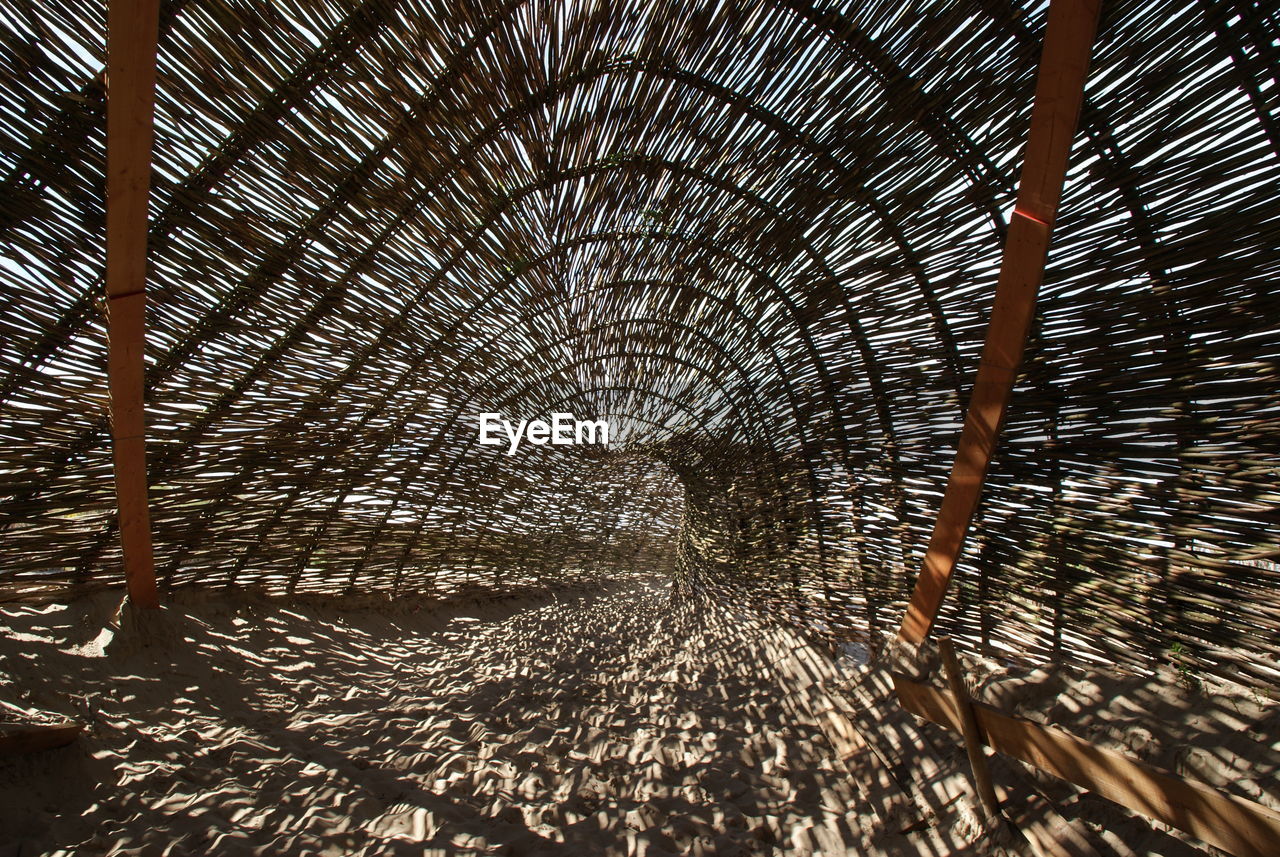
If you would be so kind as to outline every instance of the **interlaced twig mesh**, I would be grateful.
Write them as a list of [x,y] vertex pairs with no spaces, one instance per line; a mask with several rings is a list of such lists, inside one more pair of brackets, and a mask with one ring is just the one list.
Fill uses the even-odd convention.
[[[168,0],[162,13],[149,292],[149,473],[161,581],[339,593],[498,591],[633,568],[664,570],[835,636],[891,626],[900,618],[949,470],[987,315],[1028,123],[1045,6],[989,0],[938,3],[480,2],[473,0]],[[1271,4],[1246,0],[1107,0],[1034,337],[990,484],[941,623],[966,646],[1140,665],[1175,654],[1190,666],[1260,683],[1276,680],[1280,264],[1280,22]],[[0,9],[0,354],[1,584],[5,597],[57,594],[118,581],[102,322],[105,4],[41,0]],[[477,443],[477,415],[491,410],[514,420],[564,411],[614,423],[611,448],[524,445],[515,455]]]

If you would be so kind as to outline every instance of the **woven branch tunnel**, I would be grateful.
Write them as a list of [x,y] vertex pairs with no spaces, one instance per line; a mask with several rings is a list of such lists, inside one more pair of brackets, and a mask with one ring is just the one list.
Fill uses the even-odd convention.
[[[163,591],[194,585],[369,597],[509,592],[650,570],[833,639],[857,638],[900,622],[948,479],[983,339],[1018,179],[1044,29],[1044,5],[1002,2],[719,3],[282,0],[266,3],[166,0],[161,5],[147,276],[147,446],[157,576]],[[1277,681],[1280,329],[1280,17],[1268,4],[1237,0],[1105,3],[1036,319],[991,473],[939,626],[968,648],[1087,663],[1150,666],[1174,649],[1195,670],[1262,687]],[[0,495],[0,599],[60,598],[122,581],[107,407],[104,304],[105,4],[42,0],[0,10]],[[524,446],[515,453],[477,443],[477,418],[488,411],[526,420],[564,411],[614,427],[609,446]]]

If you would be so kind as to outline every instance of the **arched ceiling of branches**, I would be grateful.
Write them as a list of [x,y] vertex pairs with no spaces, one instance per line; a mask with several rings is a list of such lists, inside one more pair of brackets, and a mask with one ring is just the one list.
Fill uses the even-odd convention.
[[[640,565],[767,604],[813,629],[884,627],[899,619],[948,472],[990,301],[1028,122],[1045,7],[998,0],[942,3],[455,2],[167,0],[162,11],[149,292],[149,460],[159,572],[165,584],[220,583],[293,591],[401,593],[513,588]],[[988,492],[943,624],[971,645],[1126,662],[1159,657],[1177,637],[1202,667],[1262,679],[1276,621],[1277,161],[1277,18],[1261,4],[1107,2],[1032,348]],[[0,242],[4,587],[10,597],[96,585],[118,577],[103,366],[103,4],[61,0],[2,10]],[[476,443],[481,411],[533,419],[560,410],[613,423],[611,448],[526,446],[514,455]]]

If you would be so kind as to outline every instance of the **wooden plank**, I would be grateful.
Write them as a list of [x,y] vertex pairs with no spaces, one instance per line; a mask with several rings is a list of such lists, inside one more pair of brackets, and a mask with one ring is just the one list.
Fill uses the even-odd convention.
[[1001,822],[1000,806],[993,786],[969,693],[965,685],[953,644],[949,638],[944,637],[939,640],[942,659],[952,696],[952,701],[959,719],[975,787],[988,828],[997,827]]
[[148,212],[159,8],[158,0],[110,0],[108,7],[107,119],[106,280],[109,348],[108,371],[115,480],[125,575],[131,601],[139,607],[159,607],[149,515],[145,452],[144,361]]
[[[1093,792],[1135,812],[1185,832],[1238,857],[1274,857],[1280,838],[1280,813],[1245,799],[1221,793],[1214,789],[1112,751],[1091,744],[1060,729],[1017,718],[977,701],[971,703],[985,745]],[[895,673],[894,684],[901,704],[912,713],[959,733],[962,726],[947,693]]]
[[1099,0],[1052,0],[1050,8],[1019,189],[1005,244],[995,298],[979,367],[952,469],[916,586],[900,631],[902,639],[918,644],[927,637],[943,600],[981,494],[1034,315],[1036,297],[1042,281],[1052,227],[1062,191],[1071,143],[1076,129],[1098,16]]
[[60,724],[24,724],[0,723],[0,756],[8,756],[35,752],[64,746],[73,742],[83,729],[82,725],[68,721]]

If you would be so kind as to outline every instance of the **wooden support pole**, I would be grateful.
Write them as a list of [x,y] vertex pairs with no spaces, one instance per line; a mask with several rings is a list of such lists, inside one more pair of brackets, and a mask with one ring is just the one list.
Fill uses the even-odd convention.
[[965,743],[975,786],[988,829],[996,829],[1001,823],[999,801],[995,791],[983,747],[983,742],[955,650],[950,638],[944,637],[938,640],[944,668]]
[[108,7],[106,226],[106,283],[109,350],[108,373],[114,468],[124,568],[131,603],[146,608],[159,607],[149,515],[146,469],[144,391],[145,282],[147,270],[148,207],[159,13],[159,0],[110,0]]
[[957,453],[915,590],[900,630],[900,638],[917,645],[927,637],[941,605],[978,503],[1023,353],[1043,275],[1052,227],[1061,195],[1071,143],[1077,125],[1099,9],[1099,0],[1051,0],[1022,174],[1015,209],[1010,222],[987,334]]
[[[981,738],[990,748],[1093,792],[1142,815],[1186,832],[1237,857],[1274,857],[1280,838],[1280,812],[1246,799],[1222,793],[1210,787],[1090,743],[1059,729],[1009,715],[981,702],[970,701]],[[895,673],[893,686],[904,709],[958,733],[963,727],[950,702],[950,694]]]

